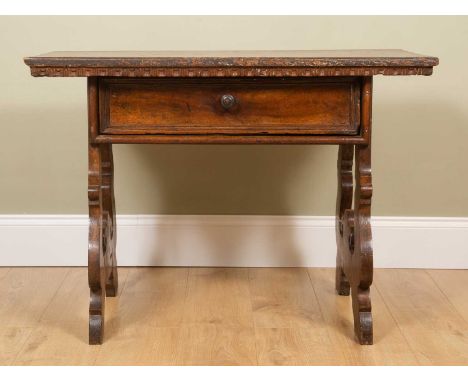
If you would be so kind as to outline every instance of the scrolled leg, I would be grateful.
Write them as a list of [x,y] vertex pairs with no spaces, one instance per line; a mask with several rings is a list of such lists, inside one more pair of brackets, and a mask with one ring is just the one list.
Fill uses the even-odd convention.
[[338,159],[338,191],[336,229],[338,251],[337,262],[336,288],[339,294],[347,295],[351,292],[354,321],[354,329],[355,335],[360,344],[373,344],[373,325],[370,292],[373,276],[373,257],[371,223],[372,180],[371,163],[371,115],[372,93],[372,77],[363,77],[362,81],[361,102],[361,135],[367,139],[367,144],[354,145],[354,200],[352,196],[353,187],[352,160],[353,156],[352,149],[341,146]]
[[356,168],[355,172],[356,182],[356,187],[354,201],[354,248],[349,262],[348,269],[351,276],[351,284],[354,319],[355,335],[361,344],[373,344],[373,330],[370,295],[370,288],[373,278],[373,256],[371,222],[371,207],[372,195],[371,152],[370,146],[356,146]]
[[352,207],[353,193],[353,175],[352,171],[353,165],[353,145],[339,145],[337,166],[338,174],[338,186],[336,208],[336,241],[337,245],[336,268],[336,289],[339,295],[350,295],[350,285],[348,280],[344,271],[344,262],[346,254],[346,241],[343,234],[344,225],[345,211]]
[[105,287],[106,274],[103,254],[102,231],[103,222],[102,205],[102,192],[101,187],[102,181],[101,162],[102,160],[99,146],[95,145],[89,145],[88,194],[89,218],[88,265],[88,279],[90,290],[89,321],[89,344],[102,344],[104,327]]
[[116,251],[116,222],[113,174],[114,176],[112,146],[109,144],[100,145],[102,156],[101,169],[102,167],[102,184],[101,186],[103,202],[103,225],[102,229],[103,241],[103,250],[106,272],[106,297],[113,297],[117,295],[118,283],[118,277]]

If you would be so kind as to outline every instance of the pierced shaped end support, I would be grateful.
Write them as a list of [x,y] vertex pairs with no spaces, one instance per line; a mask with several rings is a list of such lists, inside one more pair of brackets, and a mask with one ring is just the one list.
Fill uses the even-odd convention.
[[117,263],[115,254],[116,242],[115,212],[113,190],[112,152],[109,145],[89,145],[89,184],[88,189],[89,219],[88,277],[90,289],[89,326],[89,344],[102,344],[104,329],[104,309],[106,296],[113,297],[117,295],[118,283]]
[[338,184],[336,208],[336,242],[337,246],[336,269],[335,287],[339,295],[350,295],[350,283],[344,271],[344,258],[343,239],[345,223],[344,222],[346,210],[350,209],[352,205],[353,191],[353,177],[352,170],[353,166],[354,148],[352,145],[339,145],[337,166]]
[[89,322],[89,344],[99,344],[103,343],[105,318],[104,313],[106,295],[112,297],[117,295],[118,283],[116,252],[116,224],[113,182],[113,161],[112,146],[108,144],[96,144],[93,138],[97,135],[99,124],[99,114],[98,83],[97,78],[89,77],[88,82],[88,114],[89,133],[88,156],[88,197],[89,219],[88,256],[88,281],[90,289]]
[[370,287],[372,283],[373,265],[372,237],[370,221],[370,213],[372,193],[372,181],[370,165],[370,147],[366,146],[356,147],[356,165],[355,174],[356,182],[354,196],[354,210],[350,209],[352,189],[346,182],[349,178],[349,166],[344,164],[343,155],[339,156],[339,177],[336,227],[337,247],[336,289],[339,295],[349,295],[350,289],[353,304],[354,326],[355,337],[362,345],[369,345],[373,343],[373,326],[370,295]]
[[105,288],[107,297],[116,297],[118,288],[118,277],[116,251],[116,218],[114,192],[114,178],[113,154],[111,144],[100,144],[100,149],[102,157],[101,172],[102,170],[102,183],[101,187],[102,193],[102,202],[103,224],[102,234],[103,236],[103,253],[106,270],[106,283]]
[[[337,263],[336,274],[336,288],[339,294],[348,295],[351,288],[355,335],[360,344],[373,344],[373,325],[371,307],[370,292],[373,276],[373,257],[371,223],[370,224],[372,195],[371,147],[372,77],[362,77],[361,90],[361,133],[367,140],[368,144],[362,145],[340,145],[338,159],[338,190],[336,216]],[[355,182],[353,186],[353,156],[355,161],[354,168],[354,177]]]

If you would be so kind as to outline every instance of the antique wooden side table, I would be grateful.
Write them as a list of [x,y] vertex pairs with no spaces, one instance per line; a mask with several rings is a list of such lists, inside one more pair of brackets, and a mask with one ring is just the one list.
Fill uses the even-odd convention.
[[90,294],[89,319],[89,344],[100,344],[103,340],[105,297],[115,296],[118,284],[116,253],[116,223],[113,184],[113,164],[112,143],[203,144],[338,144],[338,187],[336,211],[336,238],[337,244],[336,289],[340,295],[351,295],[354,315],[354,332],[360,344],[372,344],[373,338],[370,292],[373,274],[372,238],[370,221],[372,192],[371,159],[371,129],[372,85],[373,75],[430,75],[439,59],[399,50],[344,50],[340,51],[244,51],[178,52],[172,51],[124,52],[54,52],[24,59],[34,77],[88,77],[89,153],[88,185],[89,227],[88,266]]

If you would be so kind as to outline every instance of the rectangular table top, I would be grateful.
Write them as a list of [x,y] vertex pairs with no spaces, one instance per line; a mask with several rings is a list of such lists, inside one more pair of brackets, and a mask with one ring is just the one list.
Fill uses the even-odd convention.
[[69,51],[53,52],[25,58],[25,63],[31,67],[32,76],[115,76],[146,77],[179,77],[215,76],[219,77],[256,76],[327,76],[372,75],[380,74],[389,75],[431,74],[433,66],[438,65],[438,58],[409,52],[402,50],[382,50],[311,50],[257,51]]

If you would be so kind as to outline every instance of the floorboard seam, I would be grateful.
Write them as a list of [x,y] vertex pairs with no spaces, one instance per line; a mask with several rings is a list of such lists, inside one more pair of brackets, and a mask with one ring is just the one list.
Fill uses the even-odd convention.
[[57,289],[49,301],[46,305],[38,319],[35,326],[34,326],[22,345],[15,356],[11,364],[11,366],[15,364],[18,357],[29,342],[29,340],[33,334],[36,329],[40,326],[41,322],[42,319],[46,311],[56,296],[63,285],[67,277],[71,270],[71,268],[67,267],[69,268],[65,268],[66,272],[62,280],[57,288]]
[[[324,315],[322,307],[320,303],[320,299],[319,299],[314,287],[311,275],[310,276],[309,268],[306,268],[307,274],[316,300],[319,308],[320,313],[322,317],[324,324],[326,328],[327,335],[329,339],[331,346],[333,347],[334,342],[330,333],[330,326],[327,322]],[[342,356],[342,360],[346,362],[346,358],[344,353],[341,347],[340,346],[340,351]],[[333,268],[328,268],[331,269]]]
[[442,294],[445,298],[449,304],[460,318],[466,323],[468,323],[468,321],[458,310],[451,300],[446,294],[433,277],[428,270],[425,269],[424,272],[426,273],[436,286],[437,288]]
[[257,335],[254,314],[253,303],[251,287],[251,268],[247,268],[248,289],[249,293],[249,298],[251,309],[252,320],[254,339],[253,337],[255,347],[255,351],[256,361],[257,366],[260,366],[258,356],[258,352]]
[[[185,323],[186,312],[187,302],[189,291],[190,273],[191,267],[183,267],[186,271],[186,275],[185,277],[186,283],[185,282],[184,300],[182,309],[183,313],[182,314],[182,318],[178,326],[180,331],[185,326],[189,327],[190,326]],[[178,360],[177,365],[186,365],[185,360],[184,360],[182,355],[183,353],[181,349],[181,346],[178,346],[176,352],[175,359]]]
[[420,362],[416,352],[411,345],[411,343],[409,342],[407,337],[401,327],[398,321],[393,314],[393,313],[386,301],[383,294],[376,285],[373,285],[373,287],[374,291],[378,293],[381,298],[384,305],[388,311],[395,324],[403,338],[408,346],[409,349],[412,353],[418,365],[422,365]]

